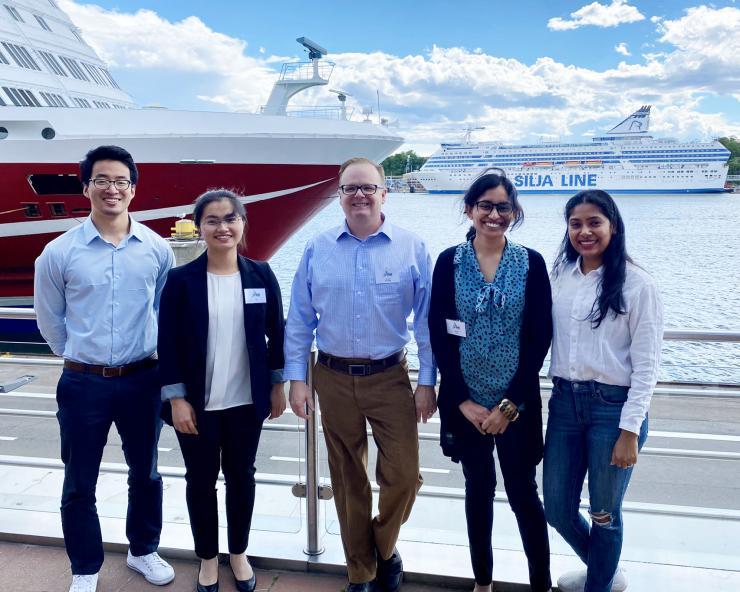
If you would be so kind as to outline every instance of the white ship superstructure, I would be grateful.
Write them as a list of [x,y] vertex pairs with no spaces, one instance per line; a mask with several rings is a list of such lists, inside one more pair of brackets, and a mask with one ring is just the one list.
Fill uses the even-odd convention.
[[667,139],[656,139],[648,135],[650,106],[643,106],[606,134],[593,138],[592,143],[545,143],[521,145],[507,145],[497,142],[469,142],[454,143],[442,144],[440,150],[430,157],[419,171],[411,174],[431,193],[463,193],[478,176],[492,168],[502,168],[521,193],[571,193],[585,189],[601,189],[614,193],[695,193],[724,191],[730,153],[719,141],[679,141]]

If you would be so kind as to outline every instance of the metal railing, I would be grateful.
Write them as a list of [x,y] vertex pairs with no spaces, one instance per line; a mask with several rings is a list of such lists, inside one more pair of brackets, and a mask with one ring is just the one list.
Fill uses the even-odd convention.
[[[306,530],[307,542],[304,551],[307,555],[320,555],[323,551],[319,534],[320,500],[330,499],[332,495],[331,488],[322,484],[319,469],[319,439],[318,412],[311,413],[303,425],[289,425],[269,424],[262,428],[267,431],[292,432],[304,432],[306,451],[306,481],[295,483],[292,489],[294,496],[306,498]],[[740,331],[705,331],[685,329],[667,329],[664,333],[664,340],[702,342],[740,343]],[[684,394],[688,396],[704,395],[719,396],[740,396],[740,390],[722,389],[674,389],[658,386],[655,394]],[[63,468],[61,460],[47,459],[42,460],[19,457],[0,457],[0,464],[54,468]],[[0,364],[61,366],[63,361],[59,358],[0,357]],[[24,309],[0,307],[0,319],[35,319],[35,310],[28,308]],[[9,415],[39,417],[56,417],[53,411],[10,409],[0,408],[0,415]],[[315,392],[313,388],[313,369],[316,353],[313,349],[307,364],[307,382],[315,404]],[[419,495],[459,498],[463,499],[463,491],[439,491],[435,489],[427,492],[420,492]],[[682,456],[682,452],[669,449],[646,449],[642,453],[658,456]],[[114,463],[103,463],[100,471],[116,473],[125,471],[125,465]],[[278,479],[274,477],[258,477],[258,483],[288,485],[292,479]],[[720,458],[724,460],[739,460],[740,455],[733,453],[715,453],[708,458]],[[169,468],[161,472],[165,476],[184,477],[184,469]],[[439,436],[434,433],[419,433],[420,440],[436,440]],[[549,388],[548,383],[543,382],[542,387]],[[733,514],[732,519],[740,519]]]

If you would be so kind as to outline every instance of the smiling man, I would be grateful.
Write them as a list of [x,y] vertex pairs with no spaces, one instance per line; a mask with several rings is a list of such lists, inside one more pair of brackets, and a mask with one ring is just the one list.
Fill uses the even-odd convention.
[[[320,234],[308,242],[293,283],[286,333],[284,379],[291,380],[290,403],[295,414],[304,418],[314,410],[306,380],[307,361],[315,330],[319,352],[313,380],[321,406],[321,415],[334,494],[350,582],[346,592],[369,592],[375,579],[381,592],[394,592],[401,587],[403,564],[395,546],[401,526],[408,518],[422,480],[419,471],[417,420],[426,422],[436,409],[435,391],[436,371],[432,358],[427,321],[431,282],[431,259],[423,242],[415,235],[388,222],[381,210],[387,195],[382,167],[364,158],[351,158],[340,167],[339,199],[346,218],[343,225]],[[371,490],[367,472],[367,448],[366,421],[370,426],[379,451],[375,475],[379,486],[379,514],[373,518]],[[414,393],[409,380],[405,351],[408,340],[407,319],[412,311],[420,364],[418,385]]]
[[161,427],[159,385],[155,352],[157,341],[157,316],[160,294],[174,259],[171,248],[162,238],[130,217],[127,209],[135,195],[138,172],[130,153],[118,146],[102,146],[90,151],[80,165],[83,193],[91,202],[91,214],[83,223],[50,242],[36,261],[34,300],[39,329],[54,353],[64,358],[64,369],[57,388],[58,418],[61,435],[61,454],[65,467],[61,509],[63,531],[73,576],[70,592],[95,592],[104,554],[95,493],[100,464],[111,424],[115,422],[129,469],[129,498],[126,531],[130,544],[127,564],[153,584],[168,584],[174,577],[174,571],[156,552],[162,525],[162,481],[157,469],[157,444]]

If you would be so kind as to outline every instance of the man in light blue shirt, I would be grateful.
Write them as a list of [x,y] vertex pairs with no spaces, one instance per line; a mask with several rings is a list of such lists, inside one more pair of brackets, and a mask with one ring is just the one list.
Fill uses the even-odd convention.
[[102,537],[95,504],[95,490],[103,451],[111,424],[115,422],[129,469],[129,501],[126,530],[130,545],[127,564],[150,582],[161,586],[175,579],[173,569],[156,553],[162,526],[162,481],[157,469],[157,444],[161,427],[159,385],[155,352],[157,341],[157,315],[160,295],[174,258],[171,248],[161,237],[129,216],[128,207],[135,194],[138,172],[130,154],[118,146],[102,146],[90,151],[80,165],[83,194],[91,200],[91,214],[83,223],[50,242],[36,261],[34,301],[39,329],[55,354],[64,357],[64,369],[57,388],[58,415],[61,435],[61,454],[65,467],[61,511],[63,532],[73,576],[70,592],[95,592],[103,555]]
[[[284,378],[291,381],[290,400],[294,414],[304,418],[314,409],[306,381],[306,363],[315,331],[319,352],[313,379],[319,398],[334,495],[347,562],[349,585],[346,592],[369,592],[375,579],[381,592],[396,592],[402,581],[402,561],[395,547],[401,525],[407,520],[422,480],[419,474],[417,421],[426,421],[436,410],[435,384],[436,372],[432,356],[427,321],[430,296],[432,263],[424,243],[417,236],[387,221],[381,211],[386,195],[383,167],[361,157],[346,161],[340,169],[340,202],[346,217],[343,226],[324,232],[308,242],[294,280],[286,329]],[[380,491],[379,514],[373,518],[371,492],[367,472],[367,450],[366,421],[370,424],[378,450],[376,473]],[[417,390],[412,392],[404,350],[410,338],[406,321],[413,310],[420,365]]]

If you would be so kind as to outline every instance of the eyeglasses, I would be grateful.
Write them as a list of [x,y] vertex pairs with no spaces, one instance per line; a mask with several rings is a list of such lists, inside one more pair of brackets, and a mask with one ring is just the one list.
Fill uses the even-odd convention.
[[93,184],[96,188],[106,190],[112,185],[120,191],[124,191],[130,188],[132,184],[131,180],[123,179],[110,180],[102,178],[89,179],[89,182]]
[[240,216],[236,215],[232,215],[226,217],[222,219],[218,218],[209,218],[204,221],[203,224],[210,229],[218,229],[223,223],[227,226],[235,226],[244,219]]
[[364,195],[371,195],[375,194],[379,187],[378,185],[374,184],[363,184],[361,185],[341,185],[339,188],[342,193],[346,195],[355,195],[359,189]]
[[509,201],[496,203],[486,200],[482,200],[475,203],[476,208],[480,211],[486,214],[490,214],[495,208],[499,216],[511,214],[513,210],[513,206]]

